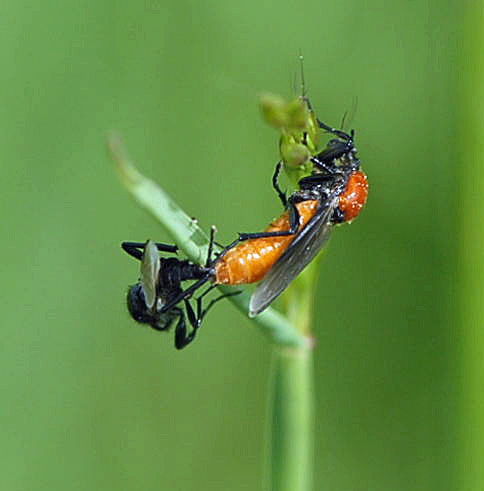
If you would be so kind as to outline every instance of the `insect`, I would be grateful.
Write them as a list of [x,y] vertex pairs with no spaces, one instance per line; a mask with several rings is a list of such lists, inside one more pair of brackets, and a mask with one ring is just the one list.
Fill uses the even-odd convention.
[[[181,283],[187,280],[196,280],[206,277],[209,268],[173,257],[160,257],[159,252],[176,253],[178,248],[175,246],[147,241],[146,243],[134,242],[122,242],[122,249],[141,262],[140,281],[128,288],[127,303],[128,309],[133,319],[140,323],[149,325],[157,331],[167,331],[176,321],[175,334],[175,347],[180,350],[193,341],[204,317],[214,304],[223,298],[240,293],[234,292],[224,294],[210,301],[207,307],[203,307],[203,299],[216,285],[209,286],[201,295],[194,299],[196,306],[195,311],[186,295],[182,298],[185,309],[176,305],[180,302],[170,305],[171,301],[183,294]],[[189,334],[187,331],[185,313],[192,328]],[[211,254],[211,249],[208,258]]]
[[[288,232],[293,234],[288,245],[269,270],[257,287],[250,300],[250,315],[254,316],[263,311],[289,284],[317,254],[329,238],[333,225],[351,221],[357,217],[366,202],[368,190],[367,176],[360,169],[360,162],[356,155],[357,150],[354,144],[354,130],[349,134],[331,127],[318,120],[319,127],[337,137],[331,139],[323,150],[311,159],[314,169],[311,175],[303,178],[298,183],[299,188],[286,200],[276,181],[282,164],[277,165],[273,180],[273,184],[283,204],[288,208],[290,225]],[[305,214],[300,212],[301,209],[308,210]]]
[[260,282],[250,300],[249,315],[254,316],[262,312],[276,298],[316,255],[329,238],[333,225],[353,221],[366,203],[368,188],[367,177],[361,170],[354,143],[354,130],[349,133],[330,127],[318,120],[319,127],[337,137],[330,140],[325,148],[311,159],[314,169],[311,175],[303,178],[298,183],[299,189],[288,198],[278,185],[278,178],[282,165],[280,161],[277,165],[272,180],[273,186],[286,210],[280,217],[272,221],[265,231],[258,233],[240,233],[238,238],[228,246],[212,261],[207,260],[204,277],[169,302],[164,308],[168,310],[179,302],[191,295],[209,279],[213,284],[234,285]]

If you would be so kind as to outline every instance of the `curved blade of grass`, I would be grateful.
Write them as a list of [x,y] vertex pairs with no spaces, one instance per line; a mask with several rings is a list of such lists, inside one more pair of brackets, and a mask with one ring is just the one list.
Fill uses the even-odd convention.
[[[142,175],[133,164],[124,148],[118,135],[112,133],[108,139],[108,147],[110,155],[116,166],[116,170],[123,184],[137,202],[161,223],[166,229],[180,249],[194,262],[203,263],[207,255],[208,249],[208,237],[193,219],[189,217],[165,191],[152,180]],[[299,347],[306,346],[308,342],[305,337],[301,336],[289,321],[282,315],[269,307],[266,311],[251,320],[276,344],[286,346]],[[248,317],[249,293],[245,291],[238,295],[228,298],[235,306]],[[220,287],[223,292],[233,291],[234,288]]]

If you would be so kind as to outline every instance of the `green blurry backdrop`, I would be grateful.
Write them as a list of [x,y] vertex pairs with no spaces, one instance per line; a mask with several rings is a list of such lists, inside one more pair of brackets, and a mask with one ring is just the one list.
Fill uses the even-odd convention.
[[270,350],[267,339],[225,301],[211,312],[195,345],[176,353],[172,337],[135,325],[127,315],[124,299],[127,285],[137,280],[137,264],[119,249],[121,240],[170,239],[155,221],[137,207],[117,181],[103,145],[107,130],[118,129],[140,169],[160,182],[205,229],[215,222],[222,242],[230,241],[237,231],[259,230],[281,209],[269,182],[277,154],[277,133],[261,121],[256,96],[265,90],[291,96],[299,49],[305,54],[308,91],[320,119],[336,125],[357,96],[358,108],[354,121],[359,152],[371,186],[368,206],[354,224],[336,230],[322,265],[317,300],[316,399],[316,490],[430,490],[459,489],[454,477],[457,454],[459,363],[453,315],[456,150],[456,67],[460,23],[456,2],[436,0],[388,3],[381,1],[246,2],[145,0],[138,2],[6,2],[1,6],[0,155],[2,210],[2,318],[0,336],[1,437],[0,442],[0,485],[5,490],[261,490]]

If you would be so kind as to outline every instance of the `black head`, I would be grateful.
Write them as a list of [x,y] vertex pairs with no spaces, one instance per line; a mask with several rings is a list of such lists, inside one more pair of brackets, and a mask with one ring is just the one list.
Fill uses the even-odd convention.
[[127,307],[132,318],[139,323],[143,324],[147,324],[154,329],[159,331],[163,331],[170,328],[174,319],[180,317],[180,309],[174,307],[167,311],[161,312],[162,306],[161,297],[157,298],[155,305],[151,308],[147,306],[142,285],[138,283],[129,288],[127,296]]
[[160,323],[164,325],[164,318],[166,313],[161,314],[160,311],[162,307],[161,297],[157,297],[155,304],[151,308],[147,305],[143,287],[139,282],[129,288],[127,296],[127,304],[130,314],[134,320],[140,323],[149,324],[155,328],[160,326]]
[[143,289],[140,283],[130,286],[128,291],[127,298],[127,306],[130,314],[135,321],[142,323],[146,323],[150,324],[157,321],[152,311],[146,304],[145,295],[144,297]]

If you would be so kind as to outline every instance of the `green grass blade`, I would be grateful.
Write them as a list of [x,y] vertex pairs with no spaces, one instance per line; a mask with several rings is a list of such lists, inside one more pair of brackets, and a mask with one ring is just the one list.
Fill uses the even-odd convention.
[[271,429],[271,491],[308,491],[312,490],[313,472],[313,382],[312,349],[282,349],[276,348],[273,361],[271,409],[272,414]]
[[460,447],[457,478],[460,490],[483,490],[484,476],[484,275],[484,208],[482,204],[484,193],[484,45],[484,2],[477,1],[462,4],[465,13],[462,30],[464,34],[463,52],[461,56],[461,65],[456,69],[459,76],[459,96],[458,153],[460,160],[459,172],[460,186],[458,197],[459,248],[457,261],[458,273],[458,286],[455,290],[457,294],[460,327],[459,336],[461,363],[459,378],[461,390],[458,439]]

